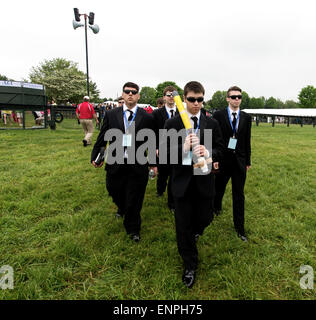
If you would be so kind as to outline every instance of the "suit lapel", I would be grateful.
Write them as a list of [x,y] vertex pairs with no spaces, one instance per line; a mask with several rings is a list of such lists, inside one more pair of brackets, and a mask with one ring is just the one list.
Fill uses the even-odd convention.
[[244,124],[244,120],[245,120],[244,114],[240,111],[239,120],[237,131],[237,136],[238,134],[239,133],[241,129]]
[[227,127],[228,126],[230,134],[231,136],[233,133],[233,132],[230,122],[227,110],[227,109],[228,108],[224,109],[224,116]]
[[205,117],[201,112],[200,116],[199,133],[199,137],[202,144],[204,143],[204,130],[206,127],[206,119]]
[[123,107],[119,107],[117,112],[116,115],[117,120],[119,125],[119,129],[121,129],[123,133],[124,132],[125,134],[125,129],[123,117]]
[[167,111],[165,106],[164,105],[162,114],[163,122],[164,122],[169,118],[168,115]]
[[143,114],[142,116],[141,112],[142,114],[141,109],[142,108],[138,107],[137,112],[135,118],[135,130],[136,132],[139,127],[143,119]]

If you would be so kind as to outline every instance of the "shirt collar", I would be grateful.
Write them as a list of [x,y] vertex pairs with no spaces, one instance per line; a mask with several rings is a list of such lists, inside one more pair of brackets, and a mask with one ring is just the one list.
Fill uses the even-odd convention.
[[194,116],[198,118],[199,121],[199,119],[201,114],[200,110],[196,115],[193,115],[187,111],[187,113],[191,121],[191,117],[193,117]]
[[176,107],[175,106],[172,108],[171,108],[166,105],[165,106],[165,107],[168,113],[169,111],[169,114],[171,110],[176,111]]
[[127,112],[125,111],[130,110],[134,113],[136,112],[137,105],[131,109],[128,108],[125,104],[124,102],[123,108],[123,112]]
[[240,110],[240,108],[236,109],[238,110],[232,110],[228,105],[230,114],[231,118],[233,116],[232,113],[235,112],[236,112],[237,115]]

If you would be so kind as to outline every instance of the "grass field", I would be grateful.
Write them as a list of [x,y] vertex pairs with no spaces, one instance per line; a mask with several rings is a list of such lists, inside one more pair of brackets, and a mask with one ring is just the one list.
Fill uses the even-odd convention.
[[14,290],[0,290],[0,299],[207,299],[316,299],[316,290],[304,290],[300,288],[300,265],[309,265],[316,269],[316,129],[311,126],[301,126],[269,125],[252,126],[252,167],[248,175],[245,189],[246,199],[246,230],[250,242],[244,243],[235,235],[232,219],[231,189],[229,185],[224,198],[224,210],[222,215],[215,218],[198,242],[200,261],[196,283],[191,290],[185,288],[181,282],[182,264],[176,247],[174,218],[166,206],[166,197],[158,200],[155,196],[155,180],[149,180],[142,212],[142,240],[137,244],[131,242],[125,233],[121,220],[115,219],[116,208],[108,196],[105,187],[105,174],[103,169],[94,169],[90,164],[91,147],[82,148],[82,131],[65,119],[55,130],[0,130],[0,220],[1,233],[0,252],[0,266],[11,265],[14,270]]

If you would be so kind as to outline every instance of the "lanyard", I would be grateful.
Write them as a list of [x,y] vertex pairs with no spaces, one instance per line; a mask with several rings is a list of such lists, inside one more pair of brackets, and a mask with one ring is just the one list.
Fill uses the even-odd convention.
[[130,122],[128,122],[126,115],[126,111],[128,110],[124,111],[123,116],[124,114],[124,116],[126,128],[126,132],[128,132],[128,128],[130,127],[136,116],[137,110],[138,110],[138,106],[137,106],[132,118]]
[[229,110],[229,107],[227,107],[228,116],[230,123],[231,126],[233,131],[233,134],[234,138],[237,130],[236,129],[239,122],[240,109],[238,112],[235,126],[234,128],[233,126]]

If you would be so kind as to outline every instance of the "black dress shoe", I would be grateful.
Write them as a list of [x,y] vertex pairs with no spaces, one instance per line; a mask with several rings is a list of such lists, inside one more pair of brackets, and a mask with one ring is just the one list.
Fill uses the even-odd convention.
[[83,145],[85,148],[87,145],[87,141],[84,139],[83,141],[82,139]]
[[243,234],[237,233],[238,237],[243,241],[245,242],[249,242],[248,241],[247,237]]
[[192,288],[193,285],[195,280],[196,274],[197,273],[193,270],[191,270],[185,269],[183,274],[182,279],[183,283],[189,288]]
[[140,240],[140,235],[138,234],[131,234],[130,236],[131,240],[133,240],[135,242],[139,242]]

